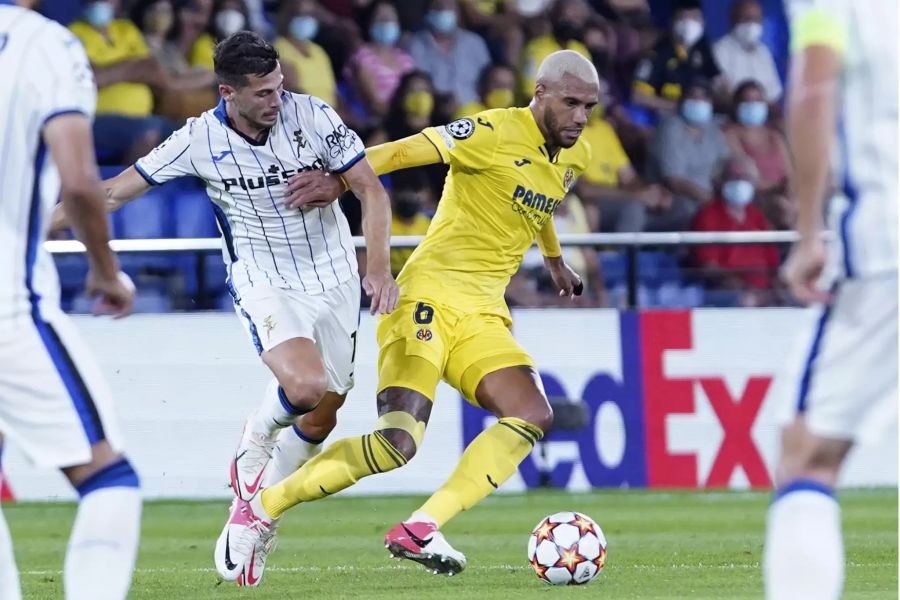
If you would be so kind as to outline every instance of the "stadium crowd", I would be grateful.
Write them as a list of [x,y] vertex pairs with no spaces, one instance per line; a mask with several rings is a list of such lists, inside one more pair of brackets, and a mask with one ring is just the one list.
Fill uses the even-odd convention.
[[[758,0],[735,0],[730,4],[731,31],[713,43],[706,34],[700,0],[675,0],[668,29],[659,28],[647,0],[464,0],[103,0],[83,2],[70,28],[83,43],[94,68],[99,91],[94,133],[100,163],[125,166],[148,152],[186,120],[215,105],[218,95],[212,64],[215,42],[241,29],[252,29],[271,39],[280,54],[286,89],[312,94],[330,103],[369,146],[486,109],[528,104],[540,60],[558,49],[573,49],[591,60],[601,76],[601,100],[583,134],[593,149],[593,161],[554,217],[559,233],[670,231],[751,231],[792,228],[795,210],[790,191],[791,165],[782,130],[782,84],[770,49],[762,42],[764,13]],[[653,253],[643,273],[658,274],[658,284],[641,288],[649,305],[769,305],[787,302],[774,274],[781,259],[775,246],[706,246],[687,251]],[[391,192],[395,235],[424,235],[440,196],[446,167],[435,166],[396,174],[384,180]],[[618,306],[624,302],[624,282],[615,280],[621,253],[567,247],[567,261],[584,274],[588,292],[578,301],[581,306]],[[509,287],[508,300],[514,306],[549,306],[559,302],[550,281],[541,276],[541,259],[535,250]],[[361,211],[351,196],[341,202],[358,234]],[[396,250],[391,265],[398,271],[410,251]],[[668,271],[675,273],[673,285],[667,288]]]

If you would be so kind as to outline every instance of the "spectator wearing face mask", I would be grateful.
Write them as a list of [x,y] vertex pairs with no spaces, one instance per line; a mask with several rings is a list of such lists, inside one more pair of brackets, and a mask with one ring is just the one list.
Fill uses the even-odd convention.
[[687,86],[678,106],[678,113],[664,120],[657,131],[652,150],[661,181],[673,194],[672,206],[665,211],[654,213],[647,226],[648,230],[683,231],[688,227],[699,206],[711,200],[713,196],[713,181],[717,166],[729,155],[729,149],[722,131],[713,118],[712,98],[708,83],[703,80],[698,80]]
[[768,122],[769,109],[762,86],[757,82],[750,80],[738,85],[733,97],[733,109],[730,122],[725,128],[724,133],[732,153],[745,154],[753,160],[759,173],[756,183],[757,204],[775,229],[789,229],[793,227],[796,208],[789,195],[789,183],[791,176],[791,166],[790,155],[783,134]]
[[512,68],[504,64],[491,64],[484,69],[479,79],[479,101],[462,106],[452,118],[457,119],[490,109],[514,107],[515,101],[515,73]]
[[398,46],[401,32],[396,9],[392,3],[387,1],[377,1],[370,6],[367,22],[367,33],[368,41],[360,47],[350,59],[344,71],[345,78],[350,81],[356,94],[364,104],[370,115],[382,117],[387,113],[392,99],[402,78],[416,68],[412,57]]
[[[772,245],[706,245],[693,247],[691,256],[693,264],[700,269],[707,289],[712,291],[713,304],[755,306],[772,303],[775,294],[773,286],[776,282],[775,274],[780,261],[777,247]],[[736,155],[725,159],[717,176],[715,198],[701,209],[694,220],[691,230],[702,232],[741,232],[768,231],[770,227],[763,214],[754,206],[753,202],[758,175],[754,162],[746,156]]]
[[214,52],[216,43],[234,33],[249,28],[249,14],[246,6],[242,0],[215,0],[210,7],[211,0],[189,0],[189,4],[195,5],[198,19],[201,15],[208,15],[206,19],[207,31],[199,35],[191,45],[189,52],[189,59],[192,65],[197,65],[214,70]]
[[103,164],[127,164],[146,154],[174,130],[174,125],[153,114],[154,104],[153,87],[164,89],[169,83],[165,70],[158,60],[152,57],[140,31],[129,19],[115,18],[120,6],[119,0],[88,1],[84,6],[82,18],[72,23],[70,28],[83,44],[93,69],[98,90],[95,119],[93,129],[98,160]]
[[435,90],[447,98],[446,112],[453,114],[458,107],[478,100],[478,82],[481,72],[491,61],[487,45],[481,37],[458,26],[458,8],[456,0],[432,0],[426,16],[427,28],[414,34],[410,41],[408,49],[415,62],[417,68],[430,74]]
[[758,0],[736,0],[731,9],[732,30],[714,45],[714,54],[717,62],[723,73],[730,93],[745,80],[754,80],[762,86],[766,103],[775,104],[780,100],[783,90],[771,51],[761,41],[763,30],[763,12]]
[[[397,171],[391,175],[391,209],[392,215],[391,236],[418,236],[425,235],[432,219],[425,213],[425,207],[429,204],[430,190],[427,179],[420,171],[414,169]],[[392,249],[390,253],[390,261],[392,274],[396,276],[414,251],[410,249]]]
[[638,64],[633,84],[633,103],[658,112],[669,112],[674,111],[686,88],[693,79],[704,78],[715,86],[719,85],[721,72],[715,60],[709,43],[704,34],[704,20],[699,0],[677,0],[670,34],[659,41],[651,54]]
[[520,71],[520,97],[527,100],[533,96],[537,71],[544,59],[554,52],[566,49],[577,51],[590,61],[591,55],[581,40],[584,25],[593,14],[585,0],[559,0],[552,5],[549,16],[552,27],[552,33],[536,37],[527,44],[523,50]]
[[337,106],[337,97],[336,84],[331,62],[324,50],[313,41],[319,30],[318,14],[321,8],[317,0],[289,0],[283,2],[277,20],[277,29],[279,34],[275,41],[274,46],[280,57],[280,63],[285,76],[285,87],[291,90],[300,91],[320,98],[331,106]]
[[163,66],[167,75],[165,85],[155,87],[155,99],[154,112],[177,121],[182,121],[188,117],[202,112],[215,104],[218,98],[218,93],[215,87],[216,79],[214,72],[202,67],[192,67],[176,44],[169,39],[176,25],[176,12],[171,0],[139,0],[132,8],[130,15],[132,21],[140,30],[152,56]]

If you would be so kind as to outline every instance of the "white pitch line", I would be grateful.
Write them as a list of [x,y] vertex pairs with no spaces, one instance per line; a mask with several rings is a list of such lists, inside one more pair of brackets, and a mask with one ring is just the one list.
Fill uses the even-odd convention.
[[[420,568],[411,564],[398,564],[372,567],[365,567],[350,565],[338,565],[326,567],[311,566],[307,567],[269,567],[266,572],[295,573],[349,572],[384,572],[404,570],[415,570]],[[607,564],[607,569],[620,570],[656,571],[679,569],[756,570],[760,568],[759,563],[734,563],[715,565],[682,563],[669,565],[645,565],[637,564],[627,565]],[[195,568],[191,569],[169,568],[136,568],[135,574],[155,574],[216,573],[215,568]],[[529,565],[477,565],[468,567],[468,571],[478,571],[529,570]],[[20,571],[21,576],[51,576],[62,575],[63,571],[45,570]],[[848,563],[849,568],[873,567],[896,567],[898,563]]]

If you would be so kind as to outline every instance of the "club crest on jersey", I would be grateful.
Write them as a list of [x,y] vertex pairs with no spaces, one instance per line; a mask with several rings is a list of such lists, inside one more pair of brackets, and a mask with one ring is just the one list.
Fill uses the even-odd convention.
[[569,167],[565,171],[563,179],[563,186],[567,193],[575,181],[575,173],[573,168]]
[[417,339],[421,341],[429,341],[432,339],[433,335],[430,329],[424,328],[420,328],[416,334]]
[[460,140],[469,138],[474,133],[475,125],[471,118],[461,118],[446,125],[446,128],[452,137]]

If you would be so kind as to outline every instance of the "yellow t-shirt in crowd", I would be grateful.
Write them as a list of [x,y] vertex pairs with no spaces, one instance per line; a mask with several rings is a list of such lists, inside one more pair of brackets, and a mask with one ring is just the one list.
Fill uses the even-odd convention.
[[[412,236],[425,235],[432,220],[425,215],[420,213],[414,217],[412,222],[408,223],[401,221],[395,213],[392,217],[391,232],[391,236]],[[395,274],[399,273],[413,252],[413,249],[400,248],[402,249],[392,249],[390,253],[390,258],[391,272]]]
[[322,47],[312,42],[307,43],[309,56],[303,55],[291,41],[283,37],[277,37],[274,46],[280,56],[282,63],[288,64],[293,67],[298,76],[300,89],[304,93],[319,97],[333,107],[337,101],[336,84],[330,59]]
[[631,164],[614,129],[604,118],[594,116],[589,122],[582,133],[582,137],[590,144],[593,152],[593,157],[583,175],[586,182],[593,184],[616,188],[619,184],[619,170]]
[[397,279],[402,297],[428,300],[463,311],[496,314],[511,319],[503,297],[510,278],[518,269],[524,254],[544,226],[552,226],[552,217],[557,207],[590,161],[590,146],[580,138],[573,147],[549,157],[544,138],[530,109],[526,107],[488,110],[423,132],[438,150],[443,162],[450,166],[436,214],[424,240],[415,250]]
[[523,100],[533,97],[535,83],[538,70],[543,60],[554,52],[565,49],[576,51],[591,61],[590,53],[580,41],[570,40],[565,47],[561,46],[552,35],[548,34],[536,38],[530,41],[523,50],[520,72],[520,89]]
[[193,67],[202,67],[210,70],[214,70],[214,52],[216,43],[213,37],[208,34],[203,34],[195,40],[190,49],[188,55],[188,62]]
[[[125,61],[142,59],[150,56],[150,52],[139,29],[129,20],[115,18],[107,28],[108,38],[83,21],[74,21],[69,28],[81,41],[93,66],[100,68],[113,66]],[[128,116],[141,117],[151,115],[153,108],[153,96],[150,87],[144,84],[122,82],[110,85],[98,90],[96,113],[100,115],[105,114],[116,114]]]

